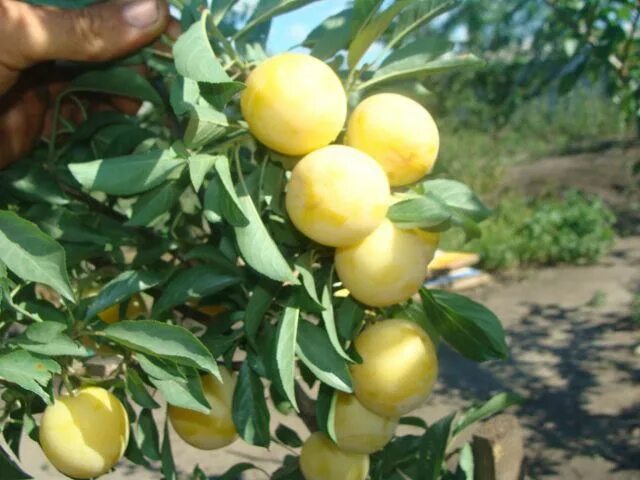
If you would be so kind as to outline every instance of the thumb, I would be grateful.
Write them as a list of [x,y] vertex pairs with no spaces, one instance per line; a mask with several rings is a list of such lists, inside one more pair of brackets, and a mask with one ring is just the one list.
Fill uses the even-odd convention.
[[6,45],[15,45],[16,58],[13,67],[19,70],[38,62],[48,60],[105,61],[125,55],[151,42],[165,29],[169,20],[168,8],[164,0],[118,0],[98,4],[82,9],[64,9],[40,7],[34,7],[19,1],[8,0],[0,0],[0,7],[4,7],[9,13],[7,17],[8,21],[0,31],[0,42]]

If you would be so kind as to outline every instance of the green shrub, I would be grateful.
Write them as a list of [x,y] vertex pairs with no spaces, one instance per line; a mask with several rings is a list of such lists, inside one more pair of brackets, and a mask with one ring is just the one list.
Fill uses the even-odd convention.
[[[496,215],[482,225],[482,237],[471,242],[462,248],[480,253],[483,267],[490,270],[505,269],[528,265],[551,265],[561,263],[586,264],[595,262],[610,248],[614,237],[613,224],[616,218],[611,211],[600,199],[588,197],[576,191],[570,191],[561,198],[542,198],[529,203],[521,197],[514,196],[501,203],[496,210]],[[443,248],[451,248],[462,247],[462,237],[453,235],[445,238]]]

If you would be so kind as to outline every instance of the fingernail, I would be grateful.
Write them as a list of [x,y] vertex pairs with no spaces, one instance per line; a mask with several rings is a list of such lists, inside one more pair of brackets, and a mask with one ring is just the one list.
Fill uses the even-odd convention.
[[148,28],[154,25],[159,20],[159,13],[157,0],[134,0],[123,5],[123,17],[128,24],[134,27],[142,29]]

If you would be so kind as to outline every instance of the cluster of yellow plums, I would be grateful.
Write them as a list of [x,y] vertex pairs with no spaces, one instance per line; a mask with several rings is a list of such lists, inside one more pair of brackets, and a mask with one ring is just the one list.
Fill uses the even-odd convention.
[[[292,170],[286,194],[286,208],[292,222],[301,232],[319,244],[335,248],[335,264],[339,278],[354,298],[371,307],[389,306],[409,299],[422,286],[439,237],[419,230],[401,230],[386,218],[387,210],[398,198],[390,189],[418,181],[433,168],[440,142],[437,127],[427,110],[409,98],[394,94],[379,94],[368,97],[353,110],[346,127],[345,145],[328,145],[340,135],[347,117],[347,98],[340,79],[328,65],[308,55],[288,53],[267,59],[250,74],[240,100],[242,112],[251,132],[262,144],[284,155],[302,157]],[[323,433],[315,432],[304,443],[300,458],[301,471],[307,480],[363,480],[368,476],[370,454],[382,448],[393,437],[399,418],[422,404],[432,390],[438,368],[436,349],[426,333],[412,321],[391,318],[368,325],[354,341],[363,363],[350,365],[355,394],[337,393],[334,422],[336,443]],[[129,419],[121,402],[111,393],[100,387],[85,387],[71,395],[59,397],[45,412],[40,427],[40,442],[47,457],[58,470],[74,478],[95,478],[107,472],[122,458],[129,439]],[[212,410],[207,414],[169,405],[167,414],[176,433],[190,445],[207,451],[231,444],[238,436],[231,414],[236,375],[221,366],[221,381],[210,375],[202,377],[203,390]],[[99,314],[107,324],[120,319],[117,306]]]
[[[286,209],[291,220],[298,230],[319,244],[335,248],[335,267],[342,284],[356,300],[373,307],[391,306],[411,298],[423,284],[438,241],[438,236],[424,231],[400,229],[386,218],[389,206],[403,197],[392,195],[391,188],[405,186],[421,179],[432,169],[439,149],[439,131],[429,112],[415,101],[401,95],[384,93],[369,96],[354,109],[347,123],[344,145],[330,144],[339,136],[347,119],[347,97],[339,77],[325,63],[309,55],[286,53],[265,61],[251,73],[241,99],[242,113],[255,137],[266,146],[284,155],[303,156],[293,167],[286,193]],[[323,433],[314,433],[304,444],[300,459],[301,470],[307,480],[363,480],[368,474],[370,454],[382,448],[393,436],[399,417],[418,407],[430,393],[437,374],[437,357],[432,342],[420,327],[406,320],[394,319],[369,325],[354,341],[363,363],[351,365],[355,396],[339,392],[336,404],[335,421],[336,444]]]

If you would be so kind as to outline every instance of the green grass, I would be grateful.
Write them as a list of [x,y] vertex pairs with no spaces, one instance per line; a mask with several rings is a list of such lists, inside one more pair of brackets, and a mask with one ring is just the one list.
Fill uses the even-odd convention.
[[443,239],[442,247],[446,249],[462,249],[480,254],[483,267],[489,270],[510,269],[523,266],[540,265],[553,265],[561,263],[571,263],[584,264],[596,262],[611,247],[614,237],[613,224],[616,216],[598,199],[587,197],[575,191],[570,191],[561,198],[544,198],[529,202],[518,196],[506,197],[498,206],[494,216],[481,225],[482,237],[465,244],[461,232],[454,231],[448,232]]
[[[447,111],[453,112],[466,111],[466,115],[453,113],[438,120],[441,137],[441,149],[434,173],[443,173],[469,185],[491,204],[497,201],[504,186],[503,175],[506,168],[512,164],[531,161],[549,155],[561,153],[573,148],[585,148],[599,141],[622,139],[628,135],[628,129],[623,122],[621,111],[608,97],[594,89],[581,88],[561,97],[554,103],[547,97],[529,101],[518,109],[505,127],[496,131],[489,120],[492,113],[477,105],[456,105],[456,99],[450,99]],[[459,101],[471,102],[468,97]]]

